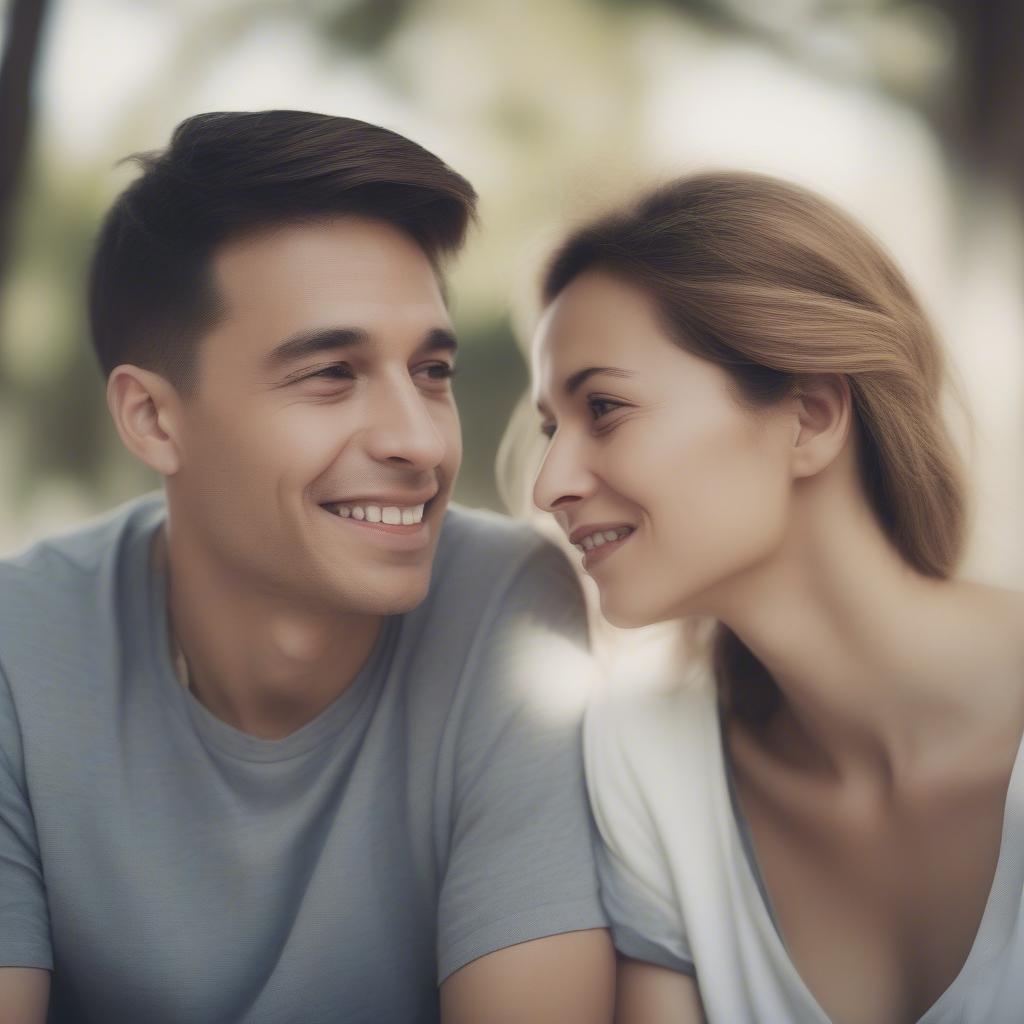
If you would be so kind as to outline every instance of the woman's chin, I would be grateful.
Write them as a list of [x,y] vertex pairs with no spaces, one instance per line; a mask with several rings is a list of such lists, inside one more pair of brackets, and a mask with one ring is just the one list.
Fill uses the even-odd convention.
[[653,614],[651,609],[634,602],[616,600],[602,592],[600,598],[600,605],[602,616],[612,625],[618,628],[627,629],[640,628],[661,620]]
[[604,619],[617,628],[628,629],[642,628],[695,615],[700,616],[708,614],[704,609],[705,602],[698,595],[688,592],[662,596],[664,600],[654,601],[650,593],[625,593],[620,589],[608,586],[599,588],[599,601],[601,613]]

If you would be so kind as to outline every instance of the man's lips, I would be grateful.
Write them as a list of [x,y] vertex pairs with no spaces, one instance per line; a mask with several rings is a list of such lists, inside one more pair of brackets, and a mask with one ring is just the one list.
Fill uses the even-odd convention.
[[345,529],[355,530],[351,537],[361,536],[365,542],[395,551],[418,551],[426,548],[435,534],[435,525],[429,514],[439,492],[435,491],[422,502],[414,502],[421,495],[376,497],[372,501],[365,499],[321,503],[320,507]]
[[376,523],[392,526],[411,526],[421,523],[427,515],[438,492],[434,490],[431,494],[411,495],[394,495],[369,498],[350,499],[320,503],[322,508],[334,515],[359,522]]
[[429,504],[438,494],[440,490],[434,489],[429,491],[415,492],[402,494],[396,493],[384,495],[380,494],[370,496],[364,495],[353,497],[335,498],[319,502],[321,507],[346,505],[351,506],[358,505],[362,506],[373,505],[380,507],[392,506],[405,507],[410,507],[422,504]]

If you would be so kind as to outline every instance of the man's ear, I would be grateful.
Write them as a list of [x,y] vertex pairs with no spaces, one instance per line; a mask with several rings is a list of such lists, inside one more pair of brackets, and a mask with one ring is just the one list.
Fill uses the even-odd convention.
[[822,374],[801,379],[796,396],[796,418],[791,456],[792,471],[795,478],[810,477],[822,471],[832,463],[844,448],[849,437],[853,414],[851,389],[847,377],[836,374]]
[[112,371],[107,381],[107,404],[121,440],[130,452],[161,475],[167,477],[177,473],[181,465],[180,439],[181,399],[172,384],[160,375],[131,364],[121,364]]

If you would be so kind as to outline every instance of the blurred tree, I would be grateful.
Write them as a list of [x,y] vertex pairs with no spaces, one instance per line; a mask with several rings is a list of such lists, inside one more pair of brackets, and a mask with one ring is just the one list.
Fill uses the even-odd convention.
[[[600,0],[600,5],[617,12],[642,6],[667,9],[730,37],[749,38],[826,78],[854,79],[861,85],[882,90],[916,109],[935,130],[953,167],[972,175],[995,176],[1011,189],[1019,206],[1024,209],[1024,37],[1024,4],[1017,0],[987,0],[981,4],[956,0],[805,0],[771,6],[755,0]],[[929,68],[907,68],[907,46],[891,46],[895,34],[903,44],[917,42],[948,49],[948,61],[939,59]]]
[[[173,99],[237,50],[253,30],[279,24],[306,33],[313,61],[361,65],[387,95],[446,136],[445,153],[462,171],[487,182],[483,214],[486,227],[456,271],[457,293],[466,307],[456,317],[464,349],[458,389],[467,444],[461,498],[495,504],[489,463],[504,416],[525,377],[505,309],[515,285],[507,271],[524,263],[523,243],[551,224],[561,224],[615,198],[617,183],[633,183],[645,141],[643,47],[635,45],[651,11],[666,12],[681,23],[754,43],[825,77],[884,93],[922,114],[940,138],[965,196],[985,177],[1001,178],[1024,205],[1024,4],[1017,0],[913,0],[790,0],[774,5],[755,0],[566,0],[544,5],[518,5],[499,0],[225,0],[205,5],[148,0],[149,8],[188,12],[153,74],[133,84],[108,151],[127,152],[178,109]],[[25,153],[31,69],[24,56],[36,52],[46,0],[11,0],[0,96],[0,164],[15,170],[0,181],[0,258],[0,286],[9,286],[4,324],[18,345],[0,344],[0,364],[14,383],[0,412],[0,459],[6,430],[14,429],[21,470],[14,490],[21,494],[49,475],[78,480],[100,504],[128,495],[150,480],[120,452],[95,387],[81,319],[81,282],[91,233],[102,207],[110,166],[80,166],[65,174],[49,173],[46,140],[30,156],[32,172],[22,177],[21,221],[15,236],[18,260],[4,268],[2,232],[11,230],[12,189]]]
[[993,168],[1011,184],[1020,204],[1024,205],[1024,5],[1018,0],[987,0],[983,3],[966,3],[961,0],[931,0],[933,6],[947,17],[953,25],[959,54],[958,88],[953,91],[952,102],[943,106],[933,106],[929,112],[932,120],[957,153],[973,154],[982,164]]
[[[49,0],[12,0],[7,11],[3,53],[0,63],[0,301],[10,250],[16,199],[30,133],[30,96],[43,25]],[[2,366],[0,362],[0,386],[3,382]]]
[[528,375],[517,348],[512,327],[506,316],[500,316],[489,323],[463,326],[456,324],[461,337],[470,336],[468,343],[460,345],[455,391],[464,437],[464,454],[457,497],[464,503],[473,506],[500,507],[494,477],[494,457],[509,417],[528,383]]
[[313,16],[325,36],[341,47],[370,52],[380,49],[400,28],[412,5],[413,0],[359,0],[359,2],[337,5],[322,5],[318,10],[314,9]]

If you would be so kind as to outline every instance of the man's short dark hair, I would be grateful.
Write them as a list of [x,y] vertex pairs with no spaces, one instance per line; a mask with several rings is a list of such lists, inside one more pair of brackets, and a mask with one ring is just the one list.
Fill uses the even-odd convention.
[[427,150],[394,132],[358,120],[306,112],[281,110],[258,112],[211,112],[188,118],[177,127],[166,151],[131,156],[145,171],[116,200],[102,225],[92,263],[88,298],[93,344],[105,377],[119,363],[130,362],[162,374],[186,395],[197,385],[198,342],[224,313],[209,270],[214,249],[230,240],[272,225],[356,214],[386,222],[411,236],[439,271],[444,258],[458,251],[475,211],[476,195],[470,183]]

